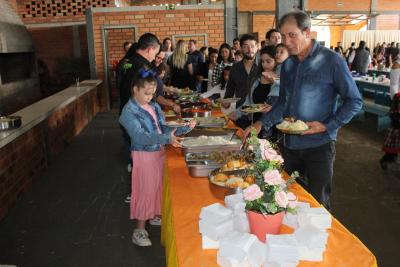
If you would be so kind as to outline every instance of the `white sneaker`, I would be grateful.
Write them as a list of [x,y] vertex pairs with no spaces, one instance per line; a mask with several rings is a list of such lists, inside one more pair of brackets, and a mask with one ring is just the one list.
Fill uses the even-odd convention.
[[144,229],[135,229],[133,232],[132,238],[132,242],[138,246],[151,246],[152,244],[150,238],[149,240],[149,235],[147,231]]
[[131,194],[128,194],[125,199],[124,202],[126,203],[130,203],[131,201]]
[[154,218],[149,220],[149,224],[155,226],[161,226],[162,220],[160,217],[154,217]]

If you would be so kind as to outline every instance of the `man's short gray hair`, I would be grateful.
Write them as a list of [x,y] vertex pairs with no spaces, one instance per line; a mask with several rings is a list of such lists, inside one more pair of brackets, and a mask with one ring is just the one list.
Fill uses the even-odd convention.
[[280,28],[286,23],[292,20],[294,20],[301,31],[303,31],[307,29],[311,29],[311,20],[310,16],[306,13],[302,11],[292,11],[294,12],[290,12],[282,16],[282,17],[279,21],[278,28]]

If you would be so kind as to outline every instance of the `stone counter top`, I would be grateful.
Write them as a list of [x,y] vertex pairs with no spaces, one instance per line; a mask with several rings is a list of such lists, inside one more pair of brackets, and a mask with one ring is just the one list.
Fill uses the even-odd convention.
[[80,83],[80,86],[71,86],[55,94],[41,100],[11,115],[22,117],[22,124],[19,128],[5,131],[0,131],[0,148],[5,146],[23,134],[28,131],[47,118],[54,112],[66,106],[81,96],[96,88],[103,81],[99,80],[87,80]]

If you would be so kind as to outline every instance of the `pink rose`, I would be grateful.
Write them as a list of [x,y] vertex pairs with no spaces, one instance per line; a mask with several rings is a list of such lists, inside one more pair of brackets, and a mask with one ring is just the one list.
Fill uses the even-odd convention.
[[254,184],[248,187],[244,190],[243,191],[243,195],[245,200],[248,201],[253,201],[262,197],[263,196],[263,192],[261,191],[259,186],[256,184]]
[[288,205],[288,207],[294,209],[297,205],[297,196],[291,192],[289,192],[288,194],[287,192],[287,197],[289,202]]
[[282,178],[281,175],[278,170],[269,170],[265,172],[264,173],[264,182],[268,184],[269,185],[276,185],[285,184],[285,182]]
[[258,139],[259,142],[261,147],[263,148],[266,147],[264,148],[270,147],[270,144],[268,140],[264,139]]
[[288,202],[288,198],[286,192],[282,191],[278,191],[280,192],[275,193],[275,200],[280,207],[285,208],[287,207],[289,200]]
[[275,161],[281,164],[285,163],[284,162],[283,158],[281,157],[283,156],[276,154],[278,155],[273,155],[271,159],[271,161]]

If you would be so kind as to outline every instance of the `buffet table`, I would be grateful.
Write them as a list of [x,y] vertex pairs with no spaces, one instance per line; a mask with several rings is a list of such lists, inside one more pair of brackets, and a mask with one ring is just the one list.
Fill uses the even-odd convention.
[[[169,147],[167,150],[167,159],[164,178],[162,231],[161,235],[162,243],[165,247],[166,255],[166,265],[170,267],[177,266],[202,266],[206,267],[213,266],[218,266],[216,254],[217,250],[203,250],[201,238],[198,227],[199,217],[200,211],[202,207],[218,202],[223,203],[224,197],[227,193],[226,189],[215,186],[209,183],[206,178],[193,178],[189,176],[181,149]],[[301,261],[298,266],[353,266],[357,267],[368,266],[377,266],[376,258],[360,240],[346,229],[338,220],[332,219],[332,228],[328,230],[329,236],[323,262],[311,262]],[[317,201],[300,186],[294,183],[290,189],[298,196],[299,201],[309,202],[312,207],[318,206]],[[284,225],[281,229],[281,233],[290,233],[294,230]]]

